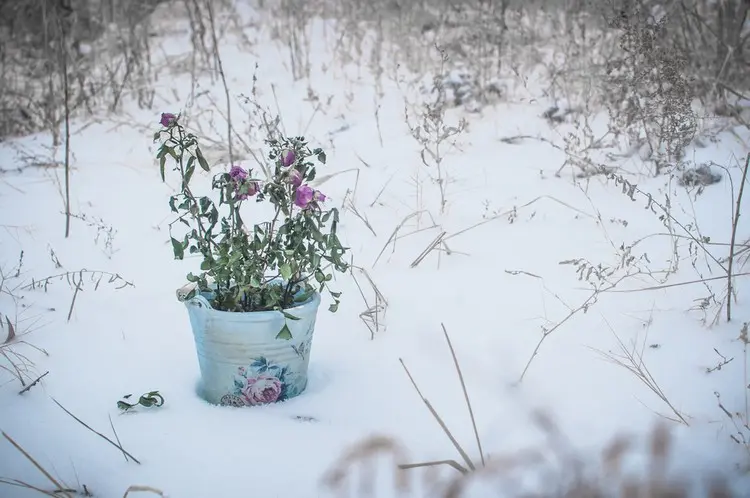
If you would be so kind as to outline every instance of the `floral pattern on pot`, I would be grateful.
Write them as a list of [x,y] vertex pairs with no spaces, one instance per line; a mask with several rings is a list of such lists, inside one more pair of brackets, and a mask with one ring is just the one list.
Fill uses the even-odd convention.
[[249,367],[239,367],[234,379],[234,386],[233,391],[221,397],[220,404],[224,406],[258,406],[283,401],[300,393],[305,388],[304,381],[297,375],[288,371],[287,367],[278,365],[268,361],[265,357],[259,357],[252,362]]
[[[303,360],[304,360],[309,356],[312,339],[312,336],[310,338],[302,342],[298,346],[291,345],[292,350]],[[311,335],[312,332],[308,332],[308,335]]]

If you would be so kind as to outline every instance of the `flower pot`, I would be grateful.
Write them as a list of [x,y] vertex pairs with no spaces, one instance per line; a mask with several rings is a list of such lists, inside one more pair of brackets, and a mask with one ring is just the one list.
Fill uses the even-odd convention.
[[[307,386],[309,358],[317,312],[320,302],[320,295],[316,292],[306,303],[284,311],[300,320],[287,319],[278,311],[236,312],[220,311],[212,308],[209,301],[210,294],[203,293],[186,300],[184,288],[178,291],[178,298],[183,301],[187,308],[194,337],[201,375],[199,395],[209,403],[227,406],[251,406],[267,404],[286,400],[301,394]],[[292,339],[276,338],[285,323],[291,332]]]

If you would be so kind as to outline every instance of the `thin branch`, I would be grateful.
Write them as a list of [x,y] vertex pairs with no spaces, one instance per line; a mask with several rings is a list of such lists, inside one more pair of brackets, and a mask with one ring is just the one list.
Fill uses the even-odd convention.
[[30,384],[21,390],[18,394],[21,395],[28,391],[33,387],[43,378],[50,373],[47,370],[46,372],[38,377]]
[[478,431],[472,407],[469,398],[466,386],[458,360],[446,329],[445,325],[441,323],[442,328],[452,356],[464,395],[466,404],[468,409],[479,452],[482,465],[485,466],[486,464],[484,457],[481,441]]
[[475,466],[469,457],[455,438],[433,406],[422,394],[404,362],[403,359],[399,359],[414,388],[415,389],[425,405],[431,413],[461,456],[469,469],[473,471],[476,470]]
[[231,100],[222,61],[220,55],[213,10],[212,1],[208,0],[206,3],[211,31],[214,53],[225,94],[227,110],[227,127],[228,149],[230,166],[233,163],[234,157],[233,153],[232,140],[231,106]]
[[99,436],[120,450],[125,456],[130,458],[137,463],[140,464],[141,462],[128,452],[120,445],[119,445],[101,433],[96,431],[80,419],[73,414],[62,405],[56,400],[53,398],[51,399],[64,411],[83,426]]
[[[3,436],[7,440],[20,452],[56,487],[55,489],[61,490],[65,488],[53,477],[26,451],[13,439],[6,433],[4,431],[0,431]],[[64,495],[69,497],[71,496],[68,492],[64,492]]]
[[747,176],[748,170],[750,167],[750,153],[748,153],[743,171],[742,179],[737,198],[732,227],[732,232],[730,246],[729,258],[727,272],[727,299],[726,312],[727,322],[731,321],[731,313],[732,293],[733,289],[732,282],[733,277],[732,273],[735,245],[736,236],[741,209],[741,201]]
[[447,465],[455,469],[465,475],[469,473],[467,469],[454,460],[441,460],[437,461],[432,461],[419,463],[407,464],[401,464],[397,467],[402,470],[407,470],[417,468],[438,466],[443,465]]

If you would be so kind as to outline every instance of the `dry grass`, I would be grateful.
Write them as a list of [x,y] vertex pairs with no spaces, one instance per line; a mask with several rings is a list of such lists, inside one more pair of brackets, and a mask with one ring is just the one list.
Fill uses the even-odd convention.
[[[0,476],[0,485],[4,485],[11,488],[22,488],[33,491],[46,496],[73,498],[78,496],[85,497],[90,497],[97,496],[84,484],[79,484],[79,487],[72,487],[59,478],[55,478],[50,471],[43,466],[19,443],[13,438],[5,432],[0,432],[6,441],[12,445],[25,459],[29,461],[52,486],[51,488],[45,488],[40,485],[36,485],[17,479]],[[154,487],[139,485],[132,485],[127,488],[122,498],[126,498],[132,493],[149,493],[161,496],[167,496],[164,492]]]
[[[412,492],[413,474],[418,469],[429,471],[438,467],[447,467],[457,471],[446,480],[441,480],[433,473],[424,476],[431,490],[430,496],[445,498],[459,498],[472,483],[482,482],[495,491],[492,496],[536,498],[600,498],[611,497],[686,498],[694,495],[695,480],[687,477],[670,475],[669,469],[672,452],[671,435],[664,424],[656,425],[644,451],[650,456],[645,475],[637,476],[627,475],[623,466],[629,456],[635,454],[637,447],[632,437],[616,436],[602,449],[598,460],[587,466],[584,459],[576,455],[572,443],[561,432],[550,417],[540,412],[534,413],[532,417],[537,426],[546,436],[547,443],[544,448],[531,449],[508,455],[485,455],[462,373],[445,326],[443,331],[454,362],[476,441],[478,458],[472,458],[469,453],[457,440],[440,415],[418,387],[406,365],[402,364],[415,390],[461,458],[436,460],[417,463],[406,463],[406,450],[395,440],[381,436],[365,440],[349,449],[332,467],[323,480],[323,486],[340,493],[356,485],[360,492],[359,496],[372,496],[377,487],[378,462],[384,454],[397,463],[390,468],[393,476],[387,480],[395,483],[395,489],[402,493]],[[705,485],[705,496],[719,498],[733,497],[730,478],[726,476],[706,476],[701,484]]]

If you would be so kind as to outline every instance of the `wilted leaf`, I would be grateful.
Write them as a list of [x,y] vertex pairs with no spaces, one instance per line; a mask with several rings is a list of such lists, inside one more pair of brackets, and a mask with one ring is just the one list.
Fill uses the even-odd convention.
[[196,147],[196,156],[201,167],[203,169],[208,172],[210,168],[200,149]]
[[182,260],[184,257],[184,251],[182,243],[173,237],[171,237],[171,241],[174,255],[176,259],[178,259]]
[[6,314],[5,319],[8,329],[8,331],[7,336],[3,344],[7,344],[14,340],[15,336],[16,336],[14,327]]

